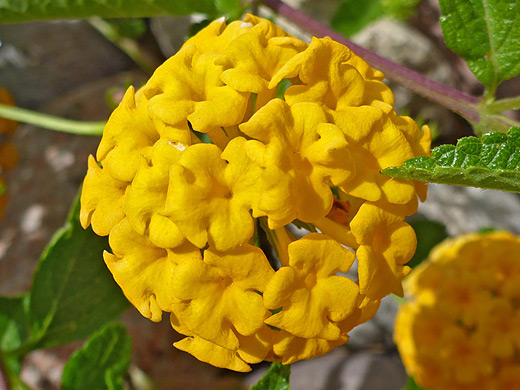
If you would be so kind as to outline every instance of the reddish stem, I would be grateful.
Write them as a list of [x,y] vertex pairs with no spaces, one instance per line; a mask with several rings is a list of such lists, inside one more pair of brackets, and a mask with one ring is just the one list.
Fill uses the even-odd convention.
[[340,34],[331,29],[327,26],[298,10],[291,7],[279,0],[260,0],[275,11],[311,33],[317,37],[323,37],[328,36],[335,40],[347,46],[354,52],[363,58],[372,66],[384,72],[387,78],[411,90],[420,95],[444,106],[458,113],[467,119],[473,122],[478,122],[480,118],[478,107],[479,98],[469,95],[450,87],[432,80],[410,69],[395,63],[353,43]]

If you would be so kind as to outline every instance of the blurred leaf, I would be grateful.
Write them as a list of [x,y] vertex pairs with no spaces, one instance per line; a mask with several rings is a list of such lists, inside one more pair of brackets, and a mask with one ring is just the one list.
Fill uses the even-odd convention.
[[228,21],[236,20],[241,18],[244,11],[241,0],[215,0],[215,4],[220,14],[225,16]]
[[452,145],[443,145],[433,149],[430,157],[424,156],[411,159],[404,162],[402,167],[389,167],[380,173],[394,177],[436,183],[478,187],[488,189],[516,192],[520,192],[520,127],[513,127],[508,130],[507,134],[496,132],[485,134],[481,139],[474,137],[467,137],[459,139],[456,146]]
[[385,11],[381,0],[370,0],[366,1],[352,0],[343,0],[331,20],[331,27],[335,30],[347,37],[349,37],[362,30],[365,26],[383,16],[384,16]]
[[74,0],[1,0],[0,5],[0,22],[5,23],[23,22],[39,20],[58,19],[79,19],[97,16],[103,18],[149,17],[160,15],[186,15],[197,12],[206,14],[215,17],[219,14],[216,4],[216,0],[195,0],[191,1],[179,0],[84,0],[80,1]]
[[414,12],[417,5],[423,0],[381,0],[383,5],[384,10],[387,15],[399,19],[406,19],[411,16]]
[[425,219],[417,219],[409,221],[417,236],[417,249],[415,254],[409,262],[405,264],[413,268],[419,264],[427,258],[432,248],[443,240],[448,237],[445,224]]
[[264,376],[260,379],[258,383],[250,388],[250,390],[290,390],[289,382],[290,372],[290,365],[284,365],[280,363],[272,363],[271,367]]
[[404,390],[422,390],[424,389],[419,386],[418,386],[412,377],[408,377],[407,382],[405,386]]
[[83,347],[75,352],[64,367],[61,390],[122,390],[124,377],[127,371],[131,358],[131,338],[127,333],[124,325],[119,323],[113,323],[107,325],[90,337]]
[[9,298],[7,297],[0,297],[0,351],[5,352],[9,352],[15,350],[20,347],[23,342],[27,340],[29,335],[28,330],[28,321],[26,311],[28,297],[26,294],[22,296]]
[[147,30],[147,25],[145,19],[141,18],[125,18],[121,19],[117,19],[107,20],[116,27],[120,36],[132,39],[137,39],[144,35]]
[[116,318],[128,307],[128,303],[106,267],[102,255],[103,251],[108,249],[108,238],[95,235],[90,228],[85,230],[79,225],[79,196],[64,227],[57,231],[44,251],[34,277],[30,293],[29,318],[33,347],[44,348],[62,344],[88,336],[106,323]]
[[475,75],[490,91],[494,91],[499,83],[520,74],[520,3],[516,0],[439,0],[443,15],[440,21],[446,43],[448,47],[465,59]]

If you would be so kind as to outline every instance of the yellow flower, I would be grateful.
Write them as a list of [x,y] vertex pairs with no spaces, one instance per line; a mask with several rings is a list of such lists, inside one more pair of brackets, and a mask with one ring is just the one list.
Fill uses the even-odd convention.
[[137,233],[147,235],[154,244],[163,248],[173,248],[181,244],[184,240],[184,236],[172,220],[165,215],[166,203],[170,172],[171,166],[177,162],[186,146],[180,143],[172,142],[165,138],[161,138],[152,148],[150,159],[150,164],[143,158],[134,179],[127,190],[124,203],[124,209],[129,222]]
[[204,251],[204,260],[194,259],[184,259],[175,270],[171,287],[172,294],[180,301],[174,304],[173,311],[182,323],[194,334],[220,346],[232,350],[238,349],[239,343],[236,332],[244,336],[252,335],[263,327],[263,321],[268,315],[268,311],[264,308],[261,293],[274,272],[260,249],[249,245],[243,245],[228,252],[220,253],[210,248]]
[[192,333],[186,325],[173,313],[171,313],[171,325],[178,333],[189,336],[173,344],[175,347],[191,354],[199,360],[213,365],[217,367],[225,368],[241,372],[247,372],[252,370],[248,364],[258,363],[264,360],[271,360],[269,357],[272,347],[272,340],[279,332],[269,329],[266,325],[254,334],[250,336],[246,336],[236,333],[239,343],[238,349],[230,349],[226,348],[204,339]]
[[95,160],[93,156],[89,156],[88,163],[88,170],[84,182],[81,197],[80,224],[86,229],[90,224],[97,235],[104,236],[108,235],[114,226],[121,221],[124,217],[123,205],[125,193],[128,183],[114,179],[105,169],[101,168]]
[[283,330],[279,332],[279,334],[273,348],[275,354],[282,357],[282,364],[291,364],[300,360],[315,358],[329,352],[335,348],[346,343],[349,338],[347,335],[342,335],[334,340],[329,340],[318,338],[305,338],[297,337]]
[[369,105],[377,100],[393,105],[393,95],[390,89],[382,83],[383,74],[369,67],[366,62],[354,54],[345,46],[327,38],[313,38],[307,49],[291,58],[277,73],[270,82],[269,87],[273,88],[284,78],[290,79],[298,77],[301,82],[288,88],[285,93],[285,99],[291,105],[300,102],[316,102],[336,111],[355,106]]
[[175,127],[180,126],[187,129],[188,121],[194,130],[205,133],[217,128],[232,126],[239,124],[244,116],[247,106],[249,94],[237,91],[221,82],[221,77],[224,67],[215,64],[216,59],[220,57],[219,54],[208,52],[194,57],[197,52],[195,46],[185,46],[176,54],[159,67],[144,88],[144,95],[149,99],[148,108],[154,117],[167,124]]
[[217,146],[209,144],[199,144],[191,146],[183,152],[176,166],[172,167],[171,171],[166,213],[176,224],[189,241],[201,248],[207,243],[219,250],[224,251],[247,242],[254,232],[254,223],[249,211],[258,195],[257,186],[259,171],[247,158],[244,147],[245,139],[240,137],[234,139],[222,153]]
[[380,102],[377,107],[351,107],[341,112],[333,112],[334,123],[342,129],[349,144],[352,157],[355,167],[356,175],[350,180],[339,186],[346,194],[373,202],[388,203],[406,206],[405,215],[410,215],[416,212],[417,208],[416,194],[424,201],[426,196],[426,188],[424,183],[395,179],[379,174],[381,170],[391,166],[398,166],[408,159],[422,155],[428,155],[431,138],[430,129],[425,125],[421,130],[410,118],[397,116],[390,106]]
[[[520,323],[520,313],[517,299],[508,295],[508,290],[502,290],[497,282],[505,283],[519,276],[513,272],[507,275],[504,271],[517,269],[510,261],[513,257],[517,260],[520,238],[505,232],[494,232],[485,234],[467,234],[440,244],[432,250],[428,260],[422,263],[410,276],[405,285],[411,293],[409,301],[402,305],[396,320],[394,337],[408,372],[421,387],[440,389],[485,389],[520,388],[520,376],[511,375],[510,367],[515,366],[520,349],[518,330]],[[485,267],[493,263],[493,269]]]
[[403,217],[366,202],[360,208],[350,225],[353,234],[359,245],[356,252],[359,263],[358,268],[360,293],[366,295],[366,302],[373,300],[378,300],[391,293],[403,296],[401,281],[412,269],[404,265],[414,254],[416,246],[416,237],[413,228],[403,221]]
[[134,231],[126,218],[113,228],[110,234],[109,241],[113,254],[106,252],[104,254],[105,263],[128,299],[140,312],[144,316],[156,322],[161,320],[163,311],[170,312],[173,305],[177,300],[173,293],[173,285],[178,263],[189,261],[200,261],[201,256],[199,249],[188,243],[173,250],[160,248],[154,245],[145,237]]
[[267,215],[270,229],[275,229],[285,225],[297,218],[310,223],[323,217],[328,213],[332,205],[333,196],[329,185],[336,185],[348,179],[352,173],[352,164],[347,143],[340,129],[333,125],[327,124],[326,114],[317,104],[303,103],[290,107],[283,100],[274,99],[261,109],[247,122],[240,126],[240,130],[254,139],[246,142],[246,150],[249,156],[262,170],[259,204],[253,210],[255,217]]
[[201,54],[206,53],[224,53],[230,43],[235,40],[238,36],[247,32],[252,26],[250,21],[248,26],[241,21],[235,21],[227,25],[223,17],[212,22],[207,26],[191,37],[184,43],[183,47],[193,46],[196,50],[196,52]]
[[103,136],[97,151],[96,158],[114,179],[128,182],[132,181],[139,166],[142,157],[149,160],[152,147],[160,136],[153,121],[150,117],[146,108],[148,104],[141,91],[136,94],[133,87],[129,87],[125,94],[121,103],[112,114],[104,129]]
[[289,266],[280,268],[268,284],[264,293],[264,301],[267,308],[273,310],[283,308],[280,312],[267,319],[266,323],[303,338],[319,338],[329,340],[338,340],[342,335],[337,323],[344,320],[354,311],[359,295],[359,287],[348,278],[335,274],[339,272],[348,272],[355,259],[354,254],[343,248],[337,242],[326,236],[319,234],[310,234],[297,241],[289,244]]
[[210,364],[216,367],[224,368],[240,372],[247,372],[251,371],[251,367],[242,359],[240,357],[237,351],[228,349],[197,336],[189,336],[175,343],[174,346],[180,350],[190,353],[199,360]]
[[[164,63],[138,92],[130,88],[106,125],[95,160],[91,155],[82,193],[80,219],[85,229],[90,223],[97,234],[108,235],[113,254],[105,253],[105,262],[128,299],[146,317],[159,322],[164,311],[170,313],[172,328],[187,337],[174,345],[215,366],[244,371],[264,360],[288,363],[316,357],[348,341],[348,331],[374,316],[384,295],[401,292],[401,281],[409,269],[404,265],[412,256],[416,243],[412,228],[404,222],[405,216],[413,214],[426,193],[426,185],[382,176],[379,170],[429,152],[429,129],[421,129],[409,118],[396,116],[391,91],[381,82],[384,76],[347,48],[329,39],[314,39],[309,46],[266,20],[248,14],[244,20],[226,24],[222,19],[213,22],[185,43],[179,52]],[[497,292],[520,297],[520,289],[506,281],[509,267],[491,267]],[[268,257],[250,244],[262,245],[266,237],[279,259]],[[342,276],[358,257],[358,281]],[[315,233],[295,240],[290,223]],[[431,291],[420,300],[432,303],[438,296]],[[286,88],[282,99],[275,98]]]
[[[238,91],[255,93],[260,95],[267,94],[273,99],[278,82],[271,84],[271,79],[280,69],[289,60],[296,54],[306,48],[307,44],[300,40],[291,36],[281,29],[268,21],[248,14],[244,20],[244,26],[253,25],[247,33],[242,34],[230,43],[222,57],[217,60],[217,64],[222,65],[226,68],[222,75],[222,81]],[[266,100],[261,96],[259,100]]]

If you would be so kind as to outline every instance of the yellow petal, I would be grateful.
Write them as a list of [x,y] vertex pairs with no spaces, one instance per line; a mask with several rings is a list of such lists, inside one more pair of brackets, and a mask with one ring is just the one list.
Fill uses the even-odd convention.
[[191,354],[199,360],[210,364],[216,367],[224,368],[240,372],[247,372],[251,371],[251,367],[243,360],[239,356],[236,351],[227,349],[196,336],[190,336],[192,337],[187,337],[173,344],[177,349],[187,352]]
[[190,244],[185,244],[177,253],[157,247],[146,238],[133,230],[127,219],[125,219],[115,226],[110,235],[109,242],[114,254],[104,253],[105,262],[127,298],[140,312],[144,316],[154,321],[161,321],[162,311],[171,311],[173,303],[177,301],[172,292],[172,285],[177,263],[191,260],[200,256],[199,250]]
[[277,271],[267,286],[264,295],[264,303],[270,310],[283,309],[267,319],[265,323],[287,331],[294,335],[305,338],[320,338],[330,340],[336,340],[341,337],[341,332],[336,323],[346,319],[355,309],[358,299],[359,290],[357,285],[346,277],[336,275],[337,272],[347,272],[355,258],[352,252],[345,249],[335,241],[325,235],[312,233],[289,245],[289,267],[283,267]]
[[204,261],[196,260],[182,262],[176,270],[172,292],[181,301],[174,305],[174,313],[193,333],[225,348],[236,350],[240,344],[235,331],[245,336],[250,336],[264,326],[263,322],[268,313],[263,304],[262,297],[259,293],[264,290],[267,283],[274,272],[261,250],[247,244],[225,253],[220,253],[208,248],[204,254]]
[[80,222],[85,229],[91,224],[95,233],[101,236],[106,236],[116,224],[124,218],[123,203],[127,183],[114,179],[106,170],[99,167],[93,156],[89,156],[87,174],[84,180],[81,197],[81,201]]

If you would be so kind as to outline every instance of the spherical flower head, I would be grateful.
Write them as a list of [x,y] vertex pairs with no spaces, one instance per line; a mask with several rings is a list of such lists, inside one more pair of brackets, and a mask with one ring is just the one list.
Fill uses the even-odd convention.
[[[383,75],[345,47],[327,38],[313,40],[310,46],[266,20],[248,14],[243,20],[226,24],[224,20],[214,21],[186,42],[177,54],[166,61],[140,90],[128,89],[122,101],[108,121],[95,158],[90,156],[82,193],[80,218],[82,226],[108,238],[112,251],[104,254],[105,262],[130,302],[147,318],[159,322],[164,312],[170,313],[172,327],[186,337],[174,345],[211,364],[239,371],[250,371],[249,365],[265,360],[289,363],[319,356],[348,341],[349,330],[373,317],[384,295],[401,292],[401,281],[409,270],[405,265],[415,250],[415,235],[403,219],[417,210],[418,199],[426,196],[424,184],[387,178],[378,172],[409,158],[428,154],[430,137],[427,127],[421,131],[410,118],[396,116],[391,91],[382,83]],[[297,240],[291,229],[292,224],[314,233]],[[345,277],[357,256],[359,262],[358,279]],[[267,260],[264,235],[278,257]],[[509,284],[503,292],[515,297],[520,291]],[[495,276],[507,274],[508,267],[494,269]]]
[[[475,389],[502,389],[502,383],[508,383],[510,389],[520,387],[520,377],[511,374],[511,367],[515,367],[520,349],[518,330],[520,322],[517,299],[510,296],[496,281],[504,283],[510,280],[520,281],[518,275],[511,266],[510,257],[517,257],[520,246],[520,238],[506,232],[493,232],[484,234],[468,234],[445,241],[432,250],[428,260],[422,263],[410,276],[406,283],[412,293],[409,301],[402,305],[396,320],[394,337],[408,372],[421,387],[436,389]],[[492,271],[481,268],[486,264],[495,263]],[[497,270],[512,270],[508,275]]]

